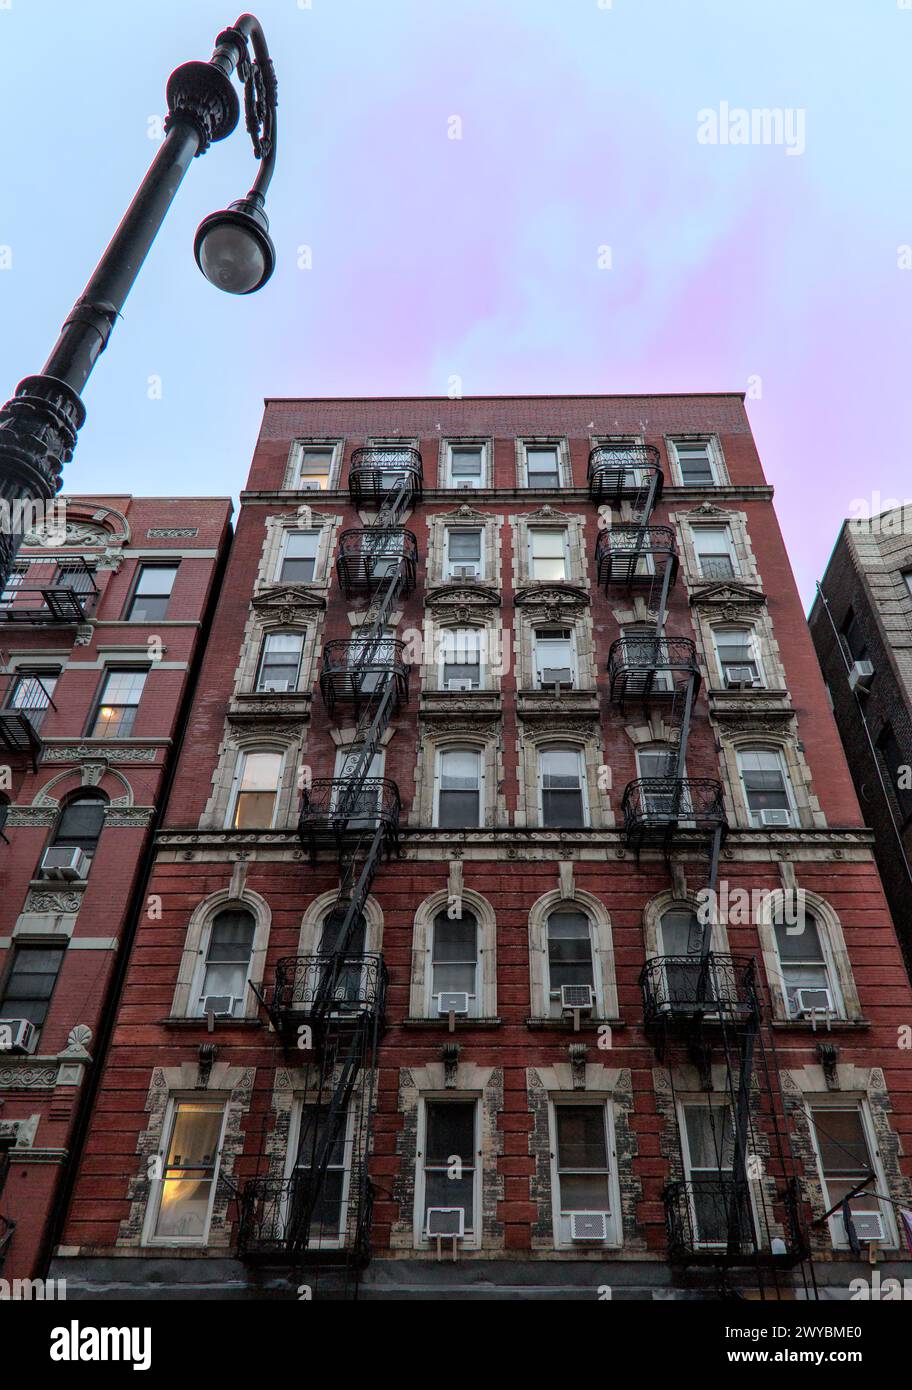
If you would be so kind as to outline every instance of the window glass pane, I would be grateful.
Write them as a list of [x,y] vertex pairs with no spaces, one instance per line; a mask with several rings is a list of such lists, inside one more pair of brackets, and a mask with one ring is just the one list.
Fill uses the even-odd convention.
[[670,909],[661,916],[662,953],[669,956],[695,954],[701,952],[703,939],[703,928],[692,908]]
[[291,532],[287,535],[279,578],[284,581],[306,583],[313,579],[315,571],[315,563],[319,541],[319,532]]
[[532,574],[534,578],[548,580],[562,580],[566,578],[566,556],[565,551],[566,535],[564,531],[531,528],[529,532]]
[[838,1175],[856,1175],[861,1177],[873,1169],[860,1111],[857,1107],[842,1109],[831,1107],[817,1107],[812,1110],[818,1147],[825,1176]]
[[813,914],[805,912],[797,922],[788,923],[782,922],[776,923],[774,927],[779,955],[783,964],[794,961],[824,961],[824,956],[817,923]]
[[454,563],[479,563],[481,556],[481,530],[454,530],[450,529],[448,533],[449,560]]
[[434,925],[434,940],[433,953],[435,962],[459,962],[474,961],[477,947],[477,925],[473,914],[465,913],[461,919],[450,919],[445,912],[437,915]]
[[696,485],[712,484],[714,480],[711,459],[711,447],[708,441],[680,442],[675,445],[682,479],[686,483]]
[[601,1106],[563,1105],[556,1109],[559,1161],[562,1168],[603,1168],[607,1166],[607,1157],[604,1112]]
[[93,737],[128,737],[132,731],[137,707],[140,701],[147,673],[139,670],[113,670],[107,673],[93,731]]
[[[474,1168],[474,1132],[475,1110],[474,1103],[450,1102],[428,1102],[426,1109],[426,1134],[425,1151],[426,1163],[447,1165],[452,1157],[456,1156],[461,1159],[464,1166]],[[434,1205],[458,1205],[458,1202],[442,1201]]]
[[553,447],[529,447],[526,452],[528,481],[531,486],[556,485],[559,480],[558,450]]
[[728,1170],[732,1168],[734,1138],[731,1112],[719,1106],[685,1105],[684,1113],[691,1172]]
[[64,952],[63,948],[45,947],[17,947],[0,1006],[0,1014],[6,1017],[25,1018],[39,1029],[44,1023]]
[[575,984],[590,985],[594,984],[591,932],[588,916],[573,910],[558,910],[549,915],[548,926],[549,987],[552,992],[559,991],[562,986]]
[[204,1235],[218,1148],[223,1109],[219,1106],[182,1102],[176,1107],[155,1232],[158,1237],[177,1239],[199,1239]]
[[103,798],[80,798],[66,805],[58,821],[53,842],[55,846],[72,846],[81,848],[89,852],[94,850],[103,827],[105,810],[107,803]]
[[480,446],[452,448],[450,458],[450,472],[453,483],[457,485],[468,483],[480,485],[483,471],[483,452]]

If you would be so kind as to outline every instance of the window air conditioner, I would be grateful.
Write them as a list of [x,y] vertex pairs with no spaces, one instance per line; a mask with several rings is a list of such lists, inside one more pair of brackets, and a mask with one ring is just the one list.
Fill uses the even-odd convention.
[[290,687],[290,683],[288,679],[282,680],[268,680],[263,682],[261,689],[261,693],[287,693]]
[[874,674],[874,665],[868,658],[854,662],[849,672],[848,679],[850,690],[866,694],[870,689]]
[[457,484],[459,490],[475,490],[475,483],[471,481],[462,481]]
[[886,1232],[883,1217],[879,1211],[867,1210],[851,1211],[852,1223],[859,1240],[869,1242],[886,1240]]
[[774,809],[767,808],[760,811],[760,820],[762,825],[767,826],[787,826],[791,824],[791,813],[789,810],[780,808]]
[[448,991],[438,994],[438,1014],[445,1017],[451,1012],[459,1016],[467,1017],[469,1010],[469,996],[467,992]]
[[591,1011],[594,1004],[594,992],[591,985],[562,985],[560,989],[562,1011],[585,1010]]
[[474,564],[460,564],[452,567],[453,578],[470,579],[478,578],[478,566]]
[[308,491],[313,490],[321,491],[322,489],[321,481],[312,478],[302,480],[302,490]]
[[570,1216],[570,1232],[571,1240],[579,1242],[602,1242],[608,1238],[608,1217],[606,1212],[572,1212]]
[[426,1217],[426,1233],[429,1238],[438,1236],[456,1238],[463,1238],[465,1233],[465,1212],[463,1208],[459,1207],[446,1208],[442,1207],[433,1207],[428,1209]]
[[833,999],[830,989],[822,987],[807,987],[797,989],[795,993],[795,1000],[796,1010],[799,1015],[803,1015],[823,1012],[827,1014],[834,1014]]
[[727,689],[749,688],[756,687],[759,683],[751,667],[733,667],[726,668],[726,679]]
[[31,1021],[23,1018],[7,1017],[0,1017],[0,1053],[31,1054],[35,1049],[37,1038],[37,1032]]
[[447,682],[447,689],[451,691],[470,691],[473,687],[473,681],[469,678],[449,678]]
[[571,668],[544,668],[541,672],[542,685],[547,687],[555,685],[573,688],[573,674]]
[[41,861],[40,876],[45,879],[80,880],[87,877],[90,860],[79,847],[49,847],[45,852]]
[[235,1005],[238,1001],[234,996],[223,996],[211,995],[203,998],[203,1015],[212,1014],[217,1017],[233,1017]]

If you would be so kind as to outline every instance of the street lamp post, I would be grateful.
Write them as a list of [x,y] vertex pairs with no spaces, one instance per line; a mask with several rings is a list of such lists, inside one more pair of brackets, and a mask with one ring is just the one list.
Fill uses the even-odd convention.
[[40,375],[26,377],[0,412],[0,585],[5,585],[26,529],[22,518],[49,503],[62,486],[62,465],[70,461],[86,411],[80,395],[105,345],[192,159],[232,133],[238,122],[241,105],[231,77],[236,68],[244,87],[246,124],[261,168],[247,197],[206,218],[197,231],[194,250],[200,269],[213,284],[229,293],[246,294],[261,288],[273,271],[275,258],[264,207],[276,155],[276,79],[263,32],[256,16],[245,14],[218,36],[210,62],[191,61],[174,70],[167,84],[168,113],[162,145],[84,291],[66,319],[59,338]]

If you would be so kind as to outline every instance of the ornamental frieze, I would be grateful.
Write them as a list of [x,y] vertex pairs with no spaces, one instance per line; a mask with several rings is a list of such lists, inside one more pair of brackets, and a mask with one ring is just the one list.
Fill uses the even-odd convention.
[[83,760],[95,760],[102,756],[112,762],[154,763],[159,755],[159,746],[145,747],[113,747],[109,750],[100,748],[96,745],[46,745],[42,751],[41,763],[70,762],[79,762]]
[[23,909],[24,913],[61,914],[77,914],[82,906],[83,890],[69,889],[63,891],[29,890]]
[[49,827],[54,824],[58,813],[56,806],[49,807],[37,806],[12,806],[8,813],[6,823],[7,827]]

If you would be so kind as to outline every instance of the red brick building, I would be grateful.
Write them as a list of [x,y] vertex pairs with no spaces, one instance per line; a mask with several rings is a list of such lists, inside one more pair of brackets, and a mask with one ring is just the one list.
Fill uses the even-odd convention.
[[227,556],[231,507],[229,499],[143,499],[120,495],[61,498],[47,524],[28,534],[0,604],[0,776],[3,841],[0,845],[0,1255],[4,1279],[29,1278],[46,1268],[99,1049],[103,1046],[106,1012],[144,877],[154,824],[161,804],[220,569]]
[[540,1297],[715,1297],[726,1284],[766,1296],[844,1296],[875,1248],[886,1272],[909,1272],[899,1213],[910,1198],[912,996],[740,395],[708,396],[268,401],[180,765],[167,811],[67,1223],[52,1267],[76,1298],[114,1286],[133,1297],[326,1295]]

